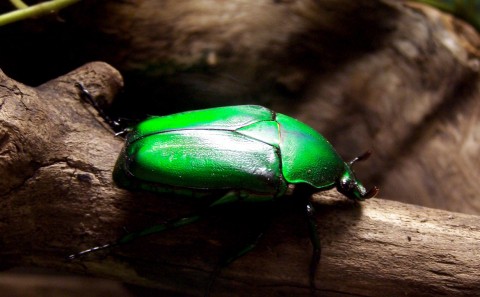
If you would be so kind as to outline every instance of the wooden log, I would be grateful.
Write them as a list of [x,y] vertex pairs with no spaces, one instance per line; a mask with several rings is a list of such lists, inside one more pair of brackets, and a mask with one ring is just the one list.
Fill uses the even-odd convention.
[[[0,170],[2,178],[0,185],[0,260],[2,267],[38,267],[103,277],[158,290],[164,295],[203,296],[212,272],[222,257],[241,247],[254,236],[268,207],[258,211],[249,207],[219,213],[196,224],[163,234],[140,239],[131,244],[72,261],[64,260],[68,254],[117,239],[127,230],[138,230],[156,223],[193,212],[201,206],[200,202],[185,198],[121,190],[113,185],[111,171],[122,146],[122,139],[114,137],[93,109],[82,101],[75,83],[80,82],[101,102],[110,102],[123,84],[120,74],[105,63],[91,63],[36,88],[29,88],[0,73]],[[374,198],[359,204],[352,203],[333,190],[314,197],[323,254],[315,281],[318,295],[331,296],[360,295],[368,296],[403,295],[428,296],[476,296],[480,290],[480,217],[443,211]],[[308,268],[312,249],[301,208],[293,202],[285,206],[279,205],[272,213],[272,221],[257,248],[222,271],[211,290],[211,296],[309,296]]]

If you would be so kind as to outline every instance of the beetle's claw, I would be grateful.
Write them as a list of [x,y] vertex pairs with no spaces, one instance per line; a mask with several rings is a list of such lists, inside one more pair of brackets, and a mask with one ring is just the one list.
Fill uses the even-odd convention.
[[366,193],[365,194],[363,198],[366,199],[375,197],[378,193],[379,192],[379,188],[375,186],[373,187]]
[[[116,138],[117,137],[123,136],[125,135],[132,131],[132,129],[130,128],[126,128],[122,130],[118,132],[117,132],[114,134]],[[114,122],[118,124],[118,128],[120,125],[120,123],[116,122]]]

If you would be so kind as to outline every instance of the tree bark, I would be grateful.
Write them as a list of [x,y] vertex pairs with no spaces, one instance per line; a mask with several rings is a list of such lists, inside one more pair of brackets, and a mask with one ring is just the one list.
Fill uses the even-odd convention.
[[[155,236],[139,239],[131,244],[70,261],[65,260],[66,256],[84,249],[115,240],[127,230],[138,230],[171,218],[183,216],[199,208],[200,202],[185,198],[121,190],[112,183],[111,174],[116,158],[122,147],[122,139],[115,137],[93,108],[82,100],[75,83],[81,82],[101,104],[108,104],[123,85],[122,78],[116,70],[104,63],[91,63],[36,88],[25,86],[0,73],[0,170],[2,178],[0,185],[0,262],[4,268],[17,267],[38,267],[108,278],[157,290],[168,296],[202,296],[221,257],[249,242],[264,213],[247,208],[219,214],[180,229]],[[331,296],[362,295],[368,296],[403,295],[428,296],[448,295],[475,296],[480,290],[480,217],[437,210],[374,198],[359,204],[352,203],[333,190],[313,196],[322,244],[322,257],[315,281],[318,295]],[[211,296],[310,296],[308,270],[311,252],[307,227],[300,209],[279,206],[263,239],[254,250],[221,271],[211,290]]]

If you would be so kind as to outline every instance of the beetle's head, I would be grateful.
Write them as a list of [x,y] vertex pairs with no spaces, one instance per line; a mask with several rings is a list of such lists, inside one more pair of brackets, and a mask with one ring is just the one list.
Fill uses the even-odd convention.
[[340,178],[337,183],[337,190],[349,198],[353,200],[363,200],[374,197],[378,192],[378,188],[374,186],[374,187],[367,191],[360,181],[358,181],[352,169],[352,165],[359,161],[365,160],[372,154],[369,152],[367,152],[345,164],[345,170],[343,174]]

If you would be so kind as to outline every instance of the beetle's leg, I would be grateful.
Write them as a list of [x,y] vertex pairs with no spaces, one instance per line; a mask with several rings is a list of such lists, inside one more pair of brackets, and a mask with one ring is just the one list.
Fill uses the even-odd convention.
[[128,132],[126,128],[125,130],[120,123],[120,119],[113,119],[105,113],[104,109],[100,105],[93,97],[91,93],[87,90],[83,84],[79,82],[76,82],[75,85],[79,90],[81,95],[81,99],[89,104],[94,107],[100,117],[102,117],[107,124],[111,127],[111,129],[115,131],[115,136],[123,135],[124,133]]
[[171,220],[163,224],[158,224],[150,227],[141,231],[128,234],[122,237],[118,240],[114,242],[99,246],[94,247],[68,256],[68,259],[72,260],[79,257],[89,253],[125,244],[130,242],[138,238],[146,236],[157,233],[160,233],[165,231],[174,229],[190,224],[199,220],[205,216],[205,213],[201,213],[199,214],[190,216],[177,219]]
[[264,235],[264,233],[262,230],[256,237],[253,242],[252,242],[245,247],[240,251],[233,256],[230,257],[225,260],[221,261],[220,263],[212,273],[210,276],[210,278],[204,297],[208,297],[209,296],[214,283],[217,278],[223,269],[228,266],[237,259],[243,256],[253,250]]
[[162,224],[158,224],[138,232],[134,232],[126,235],[122,237],[118,240],[114,242],[105,244],[104,245],[96,246],[68,256],[68,259],[72,260],[81,256],[97,251],[110,248],[128,243],[138,238],[157,233],[160,233],[165,231],[174,229],[190,224],[199,220],[208,214],[208,212],[217,207],[240,200],[240,196],[237,192],[229,191],[225,195],[218,199],[214,202],[204,211],[197,214],[185,217],[178,219],[174,219]]
[[190,224],[199,220],[202,218],[213,208],[227,204],[236,201],[240,200],[238,193],[231,191],[226,194],[214,202],[205,210],[197,214],[185,217],[178,219],[174,219],[162,224],[158,224],[138,232],[134,232],[126,235],[122,237],[118,240],[114,242],[105,244],[104,245],[96,246],[68,256],[68,259],[72,260],[79,257],[89,253],[101,250],[106,249],[125,244],[134,240],[141,237],[174,229]]
[[262,212],[262,225],[259,229],[259,231],[254,238],[252,242],[245,246],[240,250],[235,253],[230,254],[229,256],[220,261],[220,262],[210,276],[210,278],[204,297],[208,297],[209,296],[214,283],[217,278],[223,269],[239,258],[245,255],[251,251],[257,246],[264,234],[267,227],[271,221],[272,214],[269,211],[268,213]]
[[310,286],[312,291],[312,295],[315,295],[316,286],[315,285],[315,277],[318,266],[320,261],[321,255],[321,245],[320,238],[318,232],[318,228],[316,220],[315,213],[313,206],[310,201],[308,201],[305,208],[309,231],[312,244],[313,250],[310,266],[309,276]]
[[273,201],[271,194],[259,194],[245,193],[241,191],[228,191],[225,195],[218,199],[213,202],[209,207],[216,207],[238,202],[255,202],[253,203],[269,202]]

